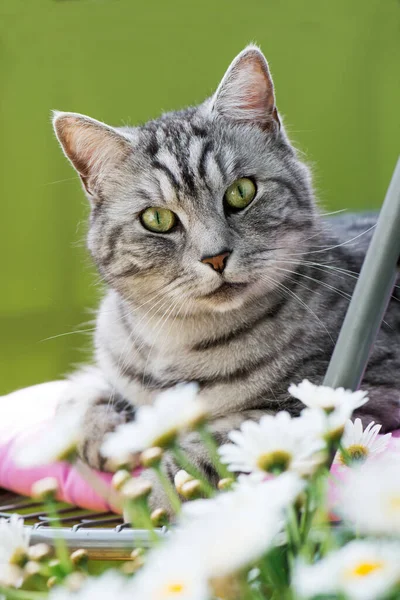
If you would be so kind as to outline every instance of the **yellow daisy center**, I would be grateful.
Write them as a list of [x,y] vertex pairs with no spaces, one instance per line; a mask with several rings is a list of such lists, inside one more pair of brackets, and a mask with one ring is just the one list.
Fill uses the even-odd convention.
[[179,595],[180,595],[185,592],[185,587],[182,583],[174,582],[173,583],[167,584],[164,589],[160,598],[168,598],[172,596]]
[[284,471],[289,467],[292,457],[289,453],[283,450],[276,450],[271,452],[260,455],[257,460],[257,465],[261,470],[272,473],[278,474]]
[[367,562],[362,562],[356,565],[354,568],[349,571],[349,575],[353,577],[358,577],[362,578],[367,576],[374,572],[382,569],[385,564],[379,561],[374,562],[370,562],[366,561]]
[[355,462],[364,462],[369,454],[369,450],[366,446],[359,444],[353,444],[345,449],[347,454],[340,453],[340,459],[343,464],[347,464]]

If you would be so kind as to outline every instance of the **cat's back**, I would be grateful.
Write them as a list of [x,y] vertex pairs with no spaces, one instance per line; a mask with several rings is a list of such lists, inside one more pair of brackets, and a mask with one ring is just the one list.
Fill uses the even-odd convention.
[[355,261],[360,262],[360,268],[372,238],[376,225],[378,217],[377,213],[367,212],[369,213],[353,213],[334,216],[326,220],[326,225],[331,235],[333,249],[339,254],[353,256]]
[[[332,217],[326,221],[327,226],[331,234],[332,253],[343,261],[344,260],[353,271],[359,273],[376,227],[378,219],[378,213],[369,212],[367,213],[354,213]],[[393,291],[394,300],[400,300],[400,291],[397,286]],[[400,314],[400,304],[397,302],[397,309]],[[398,276],[397,283],[400,283],[400,276]]]

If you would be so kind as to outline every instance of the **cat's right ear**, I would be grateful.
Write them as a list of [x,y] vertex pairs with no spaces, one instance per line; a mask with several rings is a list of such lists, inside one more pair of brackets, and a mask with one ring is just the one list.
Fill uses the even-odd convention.
[[53,115],[53,126],[57,137],[65,154],[77,171],[88,194],[94,198],[103,177],[113,166],[117,166],[132,150],[131,142],[115,129],[99,121],[80,114],[55,111]]

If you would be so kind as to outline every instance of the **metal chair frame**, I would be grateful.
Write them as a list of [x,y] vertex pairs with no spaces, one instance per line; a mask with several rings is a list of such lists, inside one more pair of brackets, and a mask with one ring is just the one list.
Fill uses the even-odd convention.
[[[342,387],[353,390],[359,388],[372,347],[394,288],[400,265],[400,159],[399,159],[381,209],[375,230],[351,299],[324,381],[325,385],[335,388]],[[132,529],[116,515],[92,513],[75,507],[62,508],[61,522],[63,526],[60,530],[51,526],[51,521],[44,512],[33,512],[24,515],[26,519],[39,518],[38,523],[30,527],[32,543],[46,542],[52,544],[55,536],[62,535],[70,549],[84,548],[89,552],[89,558],[107,560],[127,560],[133,547],[150,547],[152,543],[148,531]],[[5,493],[4,498],[8,498],[8,504],[0,506],[0,517],[9,516],[11,512],[38,506],[34,501],[24,500],[13,495],[14,502],[9,503],[9,493]],[[159,530],[159,536],[167,535],[167,530]],[[71,522],[76,523],[71,527],[66,526]],[[114,526],[111,530],[103,525]]]

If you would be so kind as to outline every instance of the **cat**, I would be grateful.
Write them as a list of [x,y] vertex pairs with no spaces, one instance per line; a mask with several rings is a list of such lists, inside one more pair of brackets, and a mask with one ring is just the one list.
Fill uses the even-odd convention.
[[[105,434],[134,417],[135,407],[152,402],[158,393],[180,382],[198,381],[200,398],[207,404],[212,418],[212,429],[218,443],[226,441],[228,432],[246,420],[283,409],[298,415],[303,405],[288,394],[289,384],[307,378],[318,385],[322,381],[374,227],[375,217],[370,215],[323,218],[316,205],[309,170],[290,143],[275,105],[275,93],[267,61],[259,48],[251,44],[234,59],[213,96],[200,105],[164,115],[141,126],[115,128],[80,114],[55,112],[54,130],[66,156],[77,170],[91,206],[88,247],[107,290],[97,315],[94,365],[71,375],[70,401],[87,403],[84,440],[79,448],[83,459],[96,468],[108,468],[99,450]],[[358,414],[365,424],[375,419],[386,432],[400,425],[400,295],[397,287],[364,376],[363,386],[371,400]],[[216,475],[195,434],[191,433],[181,443],[197,466],[215,483]],[[166,454],[163,465],[171,479],[178,470],[173,459]],[[155,485],[151,502],[155,506],[168,503]]]

